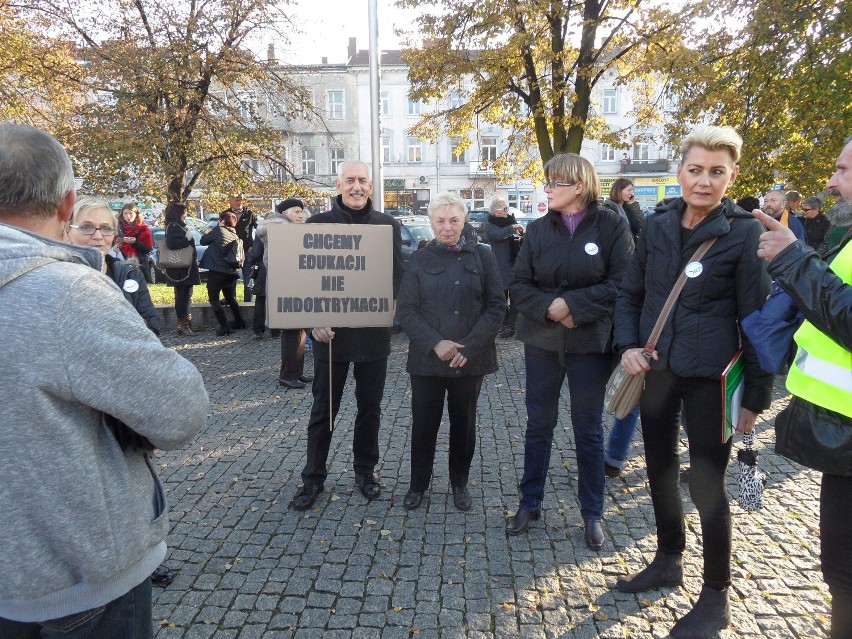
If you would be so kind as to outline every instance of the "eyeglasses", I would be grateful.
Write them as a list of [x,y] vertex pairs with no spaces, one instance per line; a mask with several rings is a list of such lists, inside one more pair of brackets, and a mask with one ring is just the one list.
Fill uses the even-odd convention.
[[558,187],[568,187],[573,186],[577,183],[556,182],[550,181],[546,181],[544,184],[544,188],[548,188],[552,189]]
[[115,227],[108,225],[100,226],[96,226],[89,224],[78,225],[70,224],[69,227],[75,229],[84,235],[89,236],[93,236],[95,232],[100,231],[101,235],[105,237],[109,237],[115,235]]

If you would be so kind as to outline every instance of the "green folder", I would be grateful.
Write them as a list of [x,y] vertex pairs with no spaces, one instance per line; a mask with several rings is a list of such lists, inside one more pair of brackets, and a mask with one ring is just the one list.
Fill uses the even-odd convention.
[[732,436],[740,415],[745,382],[744,369],[744,360],[742,356],[742,349],[739,349],[721,375],[721,387],[723,411],[722,427],[722,443],[726,443]]

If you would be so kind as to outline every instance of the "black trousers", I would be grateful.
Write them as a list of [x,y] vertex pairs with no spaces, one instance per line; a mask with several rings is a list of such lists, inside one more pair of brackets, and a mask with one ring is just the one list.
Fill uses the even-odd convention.
[[849,515],[852,504],[852,477],[846,477],[824,474],[821,483],[820,508],[820,522],[821,560],[823,576],[832,595],[831,626],[830,639],[852,639],[852,519]]
[[470,467],[475,452],[476,436],[476,408],[484,376],[466,376],[454,377],[424,376],[411,374],[412,400],[411,473],[410,490],[422,492],[428,488],[431,480],[438,433],[444,408],[444,400],[446,396],[450,427],[449,440],[449,477],[452,486],[465,486],[468,481]]
[[305,346],[305,331],[298,329],[283,329],[280,334],[281,358],[281,363],[279,375],[279,379],[286,380],[295,380],[302,376],[304,372]]
[[257,334],[261,334],[265,332],[266,314],[266,295],[255,295],[255,302],[252,325],[253,331]]
[[[351,362],[333,362],[329,373],[329,363],[323,360],[315,361],[312,390],[313,402],[307,433],[307,460],[301,476],[304,483],[323,485],[327,475],[326,463],[332,435],[329,422],[336,419]],[[381,416],[381,408],[387,369],[387,357],[371,361],[352,363],[355,383],[355,394],[357,409],[354,425],[353,440],[354,469],[356,474],[369,475],[377,465],[379,456],[378,439]]]
[[640,410],[648,475],[657,527],[658,548],[665,553],[679,553],[685,549],[685,529],[681,496],[678,484],[679,478],[678,440],[681,411],[687,424],[690,464],[689,485],[690,495],[698,511],[701,525],[704,563],[703,577],[706,585],[719,589],[729,586],[732,529],[730,510],[724,484],[732,442],[722,443],[721,381],[709,379],[679,377],[667,370],[647,372]]
[[504,294],[507,304],[507,309],[504,317],[503,324],[504,327],[508,327],[514,330],[516,327],[518,312],[511,299],[511,295],[509,290],[505,288]]
[[178,321],[184,319],[189,315],[190,304],[192,295],[193,285],[176,284],[174,286],[175,300],[175,310]]
[[219,299],[220,292],[224,298],[227,305],[232,311],[234,315],[234,322],[237,327],[244,327],[244,322],[241,313],[239,305],[236,299],[236,286],[237,277],[235,274],[231,274],[213,271],[209,271],[207,284],[208,298],[215,316],[221,326],[227,326],[227,321],[226,316]]

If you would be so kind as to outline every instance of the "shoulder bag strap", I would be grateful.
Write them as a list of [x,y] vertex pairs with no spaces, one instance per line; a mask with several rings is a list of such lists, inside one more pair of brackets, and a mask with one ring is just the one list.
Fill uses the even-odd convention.
[[[642,353],[649,357],[655,349],[656,344],[661,334],[666,321],[671,312],[684,285],[687,278],[686,267],[684,267],[679,276],[662,309],[659,317],[655,324],[647,342]],[[702,243],[690,259],[687,265],[693,262],[700,261],[718,237],[713,237]]]

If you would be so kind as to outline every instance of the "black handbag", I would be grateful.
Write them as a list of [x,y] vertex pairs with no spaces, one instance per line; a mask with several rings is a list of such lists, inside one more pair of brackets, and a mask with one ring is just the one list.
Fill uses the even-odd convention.
[[788,406],[775,419],[776,443],[775,447],[776,453],[804,466],[828,474],[847,477],[852,476],[852,419],[843,415],[816,405],[797,397],[793,396]]

